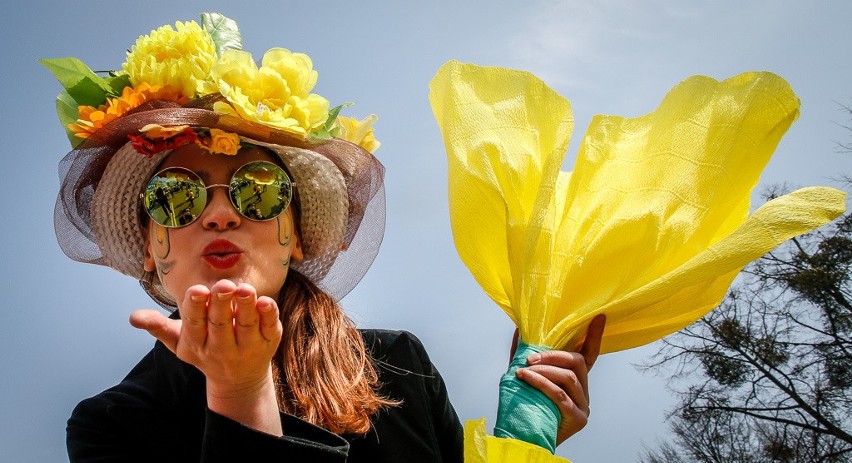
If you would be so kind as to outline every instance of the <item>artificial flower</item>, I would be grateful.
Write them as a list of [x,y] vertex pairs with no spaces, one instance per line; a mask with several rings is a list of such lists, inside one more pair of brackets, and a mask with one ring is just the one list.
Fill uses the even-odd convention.
[[127,58],[122,68],[129,77],[132,85],[137,86],[143,82],[156,86],[167,86],[175,88],[186,98],[195,97],[198,84],[206,79],[211,69],[217,62],[216,47],[208,32],[203,29],[194,21],[183,22],[177,21],[174,29],[169,25],[162,26],[146,36],[140,36],[127,54]]
[[194,143],[199,143],[199,136],[189,126],[180,126],[184,128],[178,134],[169,134],[166,138],[158,137],[149,137],[147,133],[140,133],[139,135],[129,134],[128,136],[134,149],[139,153],[149,157],[162,151],[176,149],[183,146]]
[[[174,101],[181,105],[207,97],[195,107],[210,109],[221,114],[315,141],[335,137],[341,123],[353,141],[373,152],[379,145],[372,134],[373,117],[364,121],[336,122],[341,105],[331,111],[326,99],[312,92],[319,77],[309,56],[282,48],[267,50],[259,66],[249,53],[241,50],[242,42],[235,22],[219,14],[203,13],[201,25],[193,21],[176,22],[174,26],[166,25],[138,38],[129,51],[120,71],[112,73],[109,77],[100,77],[75,57],[42,61],[66,89],[58,98],[58,113],[74,146],[78,138],[87,139],[106,125],[149,100],[157,99]],[[135,134],[140,151],[146,153],[162,149],[167,135],[182,136],[183,132],[176,127],[160,128]],[[208,131],[196,134],[209,140],[204,145],[228,152],[238,149],[238,140],[210,136]],[[123,89],[121,96],[114,97],[117,89]]]
[[336,134],[337,138],[345,140],[360,146],[373,154],[380,146],[380,142],[375,139],[373,125],[377,120],[377,115],[371,115],[359,121],[356,119],[343,116],[339,116],[336,121],[336,127],[338,130]]
[[303,97],[307,96],[316,84],[318,73],[312,69],[312,60],[306,54],[300,53],[294,53],[287,49],[283,48],[272,48],[265,53],[262,62],[262,68],[267,68],[274,71],[286,81],[292,95]]
[[[495,438],[518,438],[554,451],[560,413],[551,400],[518,379],[513,369],[526,364],[527,352],[551,348],[577,349],[595,315],[607,315],[600,353],[612,352],[651,343],[694,322],[718,305],[742,267],[788,239],[821,226],[844,212],[845,194],[832,188],[807,188],[773,199],[752,212],[750,204],[751,191],[784,133],[798,115],[800,102],[786,81],[771,73],[745,73],[720,82],[705,76],[693,76],[673,88],[654,112],[638,117],[594,116],[580,147],[573,173],[560,171],[574,122],[570,103],[530,73],[451,61],[441,68],[431,82],[430,101],[444,139],[448,157],[450,219],[457,251],[478,282],[519,328],[519,343],[510,371],[501,379]],[[483,437],[478,446],[491,459],[501,444]],[[501,461],[541,461],[500,450]],[[486,461],[472,456],[464,461]]]
[[198,142],[199,146],[212,153],[219,153],[229,155],[236,155],[240,148],[240,139],[237,134],[231,133],[215,128],[211,128],[209,132],[209,137],[201,137]]
[[189,125],[169,126],[163,126],[156,124],[148,124],[139,129],[139,132],[143,133],[147,138],[154,139],[168,139],[173,137],[182,133],[187,129],[189,129]]
[[311,60],[305,55],[274,47],[265,54],[260,69],[254,62],[250,53],[240,50],[228,50],[223,53],[219,61],[211,70],[210,79],[198,86],[201,94],[220,93],[228,102],[218,102],[213,106],[216,112],[233,115],[270,127],[302,135],[306,135],[324,123],[328,116],[329,102],[319,95],[309,93],[316,82],[317,74],[313,71]]
[[159,99],[173,101],[183,104],[189,101],[173,88],[150,85],[145,81],[135,87],[124,87],[121,97],[113,98],[108,98],[106,102],[96,108],[91,106],[79,106],[78,111],[78,121],[67,126],[78,138],[87,138],[108,123],[147,101]]

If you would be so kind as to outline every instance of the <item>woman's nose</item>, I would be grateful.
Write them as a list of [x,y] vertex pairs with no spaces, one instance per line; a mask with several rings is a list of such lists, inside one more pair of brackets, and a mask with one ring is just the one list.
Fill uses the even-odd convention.
[[201,218],[202,224],[205,229],[212,230],[226,230],[235,228],[239,226],[242,218],[231,203],[228,195],[229,193],[227,188],[211,188],[208,192],[208,203]]

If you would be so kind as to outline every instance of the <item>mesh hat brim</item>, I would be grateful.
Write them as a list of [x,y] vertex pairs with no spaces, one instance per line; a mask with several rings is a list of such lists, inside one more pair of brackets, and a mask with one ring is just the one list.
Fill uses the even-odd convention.
[[[74,260],[108,266],[137,279],[143,280],[144,239],[140,195],[145,185],[168,153],[164,151],[150,158],[136,152],[128,142],[127,135],[148,124],[218,128],[239,134],[244,141],[265,147],[276,153],[291,173],[298,189],[301,208],[300,227],[304,258],[301,262],[293,262],[292,266],[336,299],[342,298],[358,283],[375,258],[383,236],[385,223],[385,205],[383,185],[384,168],[374,156],[359,146],[337,139],[312,144],[288,134],[225,117],[205,109],[179,107],[170,102],[154,101],[121,117],[101,129],[65,156],[60,163],[61,186],[54,215],[57,238],[63,251]],[[154,293],[165,294],[155,281]]]

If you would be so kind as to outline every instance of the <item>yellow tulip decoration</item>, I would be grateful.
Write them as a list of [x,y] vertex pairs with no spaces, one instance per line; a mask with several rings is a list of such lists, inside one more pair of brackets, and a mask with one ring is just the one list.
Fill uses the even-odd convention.
[[769,201],[750,214],[750,194],[780,139],[799,114],[799,101],[785,80],[768,72],[749,72],[721,81],[694,75],[673,88],[655,111],[642,117],[595,116],[582,142],[573,173],[560,171],[573,127],[570,103],[530,73],[450,61],[440,68],[430,85],[430,101],[445,143],[449,165],[449,198],[452,229],[458,254],[485,291],[519,328],[520,342],[510,369],[502,380],[495,437],[484,436],[484,422],[469,422],[466,431],[466,461],[565,461],[552,455],[560,412],[550,400],[515,377],[514,372],[533,351],[574,346],[583,339],[590,320],[599,313],[608,317],[600,352],[613,352],[653,342],[694,322],[718,305],[741,268],[788,239],[830,222],[845,211],[845,193],[828,187],[807,187]]

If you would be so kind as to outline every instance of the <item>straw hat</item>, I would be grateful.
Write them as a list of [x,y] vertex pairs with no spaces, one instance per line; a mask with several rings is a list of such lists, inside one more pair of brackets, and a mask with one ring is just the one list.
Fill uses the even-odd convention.
[[[247,102],[240,93],[230,93],[241,82],[228,82],[224,73],[237,67],[245,74],[269,72],[266,55],[259,70],[247,53],[217,48],[207,75],[196,76],[195,93],[180,70],[205,50],[178,49],[187,56],[172,63],[142,64],[150,68],[159,65],[164,69],[146,71],[149,78],[167,77],[154,85],[134,74],[132,61],[146,62],[156,46],[175,48],[175,43],[188,42],[181,34],[194,35],[193,39],[218,37],[208,29],[208,23],[231,25],[238,37],[236,24],[220,15],[203,14],[204,28],[194,23],[177,23],[177,31],[165,26],[139,39],[129,54],[123,73],[103,78],[93,74],[69,78],[65,64],[72,58],[42,61],[66,87],[56,106],[73,142],[81,140],[60,162],[61,185],[54,215],[57,238],[63,251],[74,260],[108,266],[139,280],[154,299],[173,307],[175,302],[143,268],[144,226],[145,215],[139,193],[173,147],[163,144],[149,153],[132,141],[145,136],[145,126],[185,127],[204,135],[216,129],[238,136],[241,142],[266,147],[279,157],[296,182],[300,209],[300,228],[304,259],[290,265],[338,300],[358,283],[376,256],[384,231],[383,165],[364,147],[374,149],[379,145],[372,137],[373,116],[361,122],[336,116],[339,107],[329,112],[326,100],[309,93],[317,77],[307,56],[275,48],[278,62],[269,65],[286,84],[289,95],[266,95],[267,99],[257,103],[257,116],[244,110]],[[122,88],[113,92],[103,91],[103,103],[90,104],[100,100],[67,84],[88,78],[104,88]],[[61,104],[73,108],[74,103],[81,103],[72,117],[62,113]],[[210,144],[203,136],[194,142]],[[156,145],[163,140],[145,140]],[[185,90],[175,91],[181,84]]]

